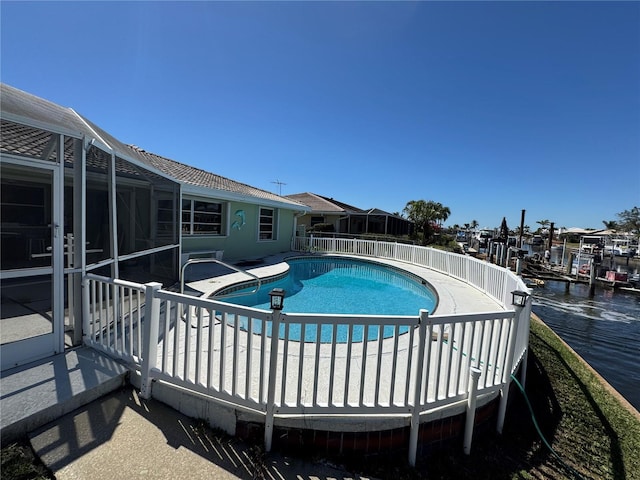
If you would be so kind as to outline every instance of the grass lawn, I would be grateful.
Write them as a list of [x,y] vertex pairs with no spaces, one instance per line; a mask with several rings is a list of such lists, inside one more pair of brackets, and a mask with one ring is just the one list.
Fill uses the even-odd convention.
[[[640,480],[640,416],[632,413],[603,385],[599,377],[583,362],[543,323],[533,317],[531,327],[529,366],[527,377],[526,391],[540,429],[557,455],[553,454],[540,439],[523,395],[517,390],[512,390],[503,436],[493,433],[493,426],[475,435],[470,456],[462,454],[462,440],[454,443],[450,449],[419,458],[417,467],[413,469],[406,465],[406,454],[360,458],[346,458],[330,459],[331,463],[343,465],[348,478],[374,478],[400,480],[412,479],[587,479]],[[52,478],[32,455],[27,442],[3,446],[0,476],[3,480],[18,479],[43,479]],[[261,478],[260,472],[255,474],[252,478]],[[268,454],[263,457],[268,461]]]
[[541,440],[535,428],[524,396],[517,390],[512,390],[509,407],[502,437],[490,430],[474,437],[471,455],[465,456],[462,452],[462,441],[455,444],[449,451],[437,453],[422,459],[415,470],[405,467],[389,468],[398,464],[397,458],[366,459],[366,468],[359,469],[354,465],[349,469],[380,478],[412,479],[589,479],[640,480],[640,418],[629,411],[602,383],[599,377],[563,343],[555,333],[536,318],[532,318],[529,363],[526,386],[526,391],[540,429],[558,457],[551,453]]
[[3,446],[1,452],[0,478],[4,480],[46,480],[54,478],[43,464],[34,455],[27,441],[23,441],[11,444],[7,446]]

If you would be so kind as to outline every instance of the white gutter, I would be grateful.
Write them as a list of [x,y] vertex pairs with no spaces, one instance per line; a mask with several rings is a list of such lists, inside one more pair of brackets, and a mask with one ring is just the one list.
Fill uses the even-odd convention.
[[304,211],[307,206],[297,203],[281,202],[274,200],[240,193],[194,185],[174,179],[176,181],[182,184],[183,188],[183,195],[191,195],[210,198],[248,203],[271,207],[282,208],[297,211]]

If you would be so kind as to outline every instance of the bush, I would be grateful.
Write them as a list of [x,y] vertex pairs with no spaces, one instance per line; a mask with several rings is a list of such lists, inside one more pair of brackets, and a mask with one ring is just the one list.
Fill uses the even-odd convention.
[[312,226],[310,231],[313,232],[335,232],[335,228],[333,224],[325,223],[319,223]]

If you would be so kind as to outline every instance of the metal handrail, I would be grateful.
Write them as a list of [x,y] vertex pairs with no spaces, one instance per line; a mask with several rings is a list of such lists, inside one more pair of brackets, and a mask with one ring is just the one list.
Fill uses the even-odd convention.
[[214,294],[217,298],[241,296],[257,293],[261,287],[261,279],[257,276],[247,271],[214,258],[200,258],[198,259],[190,259],[181,267],[180,276],[180,293],[184,295],[184,273],[189,265],[200,263],[216,263],[239,273],[245,274],[251,277],[257,281],[256,288],[248,292],[239,292],[234,294],[230,294],[218,296]]

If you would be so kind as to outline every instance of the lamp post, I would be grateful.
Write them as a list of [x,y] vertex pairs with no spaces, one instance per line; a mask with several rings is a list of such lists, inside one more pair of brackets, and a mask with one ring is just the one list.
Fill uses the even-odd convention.
[[279,311],[283,309],[284,303],[285,290],[281,288],[274,288],[269,292],[270,300],[270,309]]
[[[507,356],[508,362],[503,373],[503,377],[502,381],[504,386],[501,390],[501,395],[498,409],[497,432],[502,435],[508,399],[511,370],[515,348],[515,342],[518,335],[520,322],[523,310],[526,306],[530,295],[527,291],[516,290],[511,292],[512,296],[512,304],[515,308],[512,330],[511,329]],[[527,362],[527,356],[525,354],[521,364],[522,376],[521,384],[525,386]],[[528,336],[528,332],[524,334]],[[526,341],[528,344],[528,337]]]
[[271,320],[272,324],[270,349],[269,370],[265,424],[265,449],[268,453],[271,449],[274,426],[276,376],[278,352],[278,342],[280,326],[280,321],[284,304],[285,291],[281,288],[274,288],[269,292],[270,300],[270,306],[272,311]]

